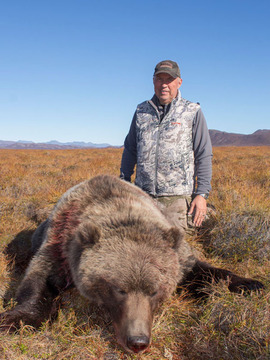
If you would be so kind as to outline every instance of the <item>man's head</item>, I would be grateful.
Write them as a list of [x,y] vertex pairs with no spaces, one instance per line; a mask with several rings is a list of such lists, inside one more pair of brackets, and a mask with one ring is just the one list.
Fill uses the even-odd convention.
[[177,63],[173,61],[169,60],[165,60],[158,63],[155,68],[154,76],[153,80],[155,93],[159,100],[162,105],[169,104],[177,96],[178,90],[182,83],[182,81],[179,68]]

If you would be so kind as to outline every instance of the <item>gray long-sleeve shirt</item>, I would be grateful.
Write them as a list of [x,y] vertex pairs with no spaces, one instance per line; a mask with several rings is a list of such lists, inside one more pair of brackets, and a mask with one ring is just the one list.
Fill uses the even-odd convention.
[[[187,180],[192,183],[193,188],[192,193],[199,194],[209,193],[211,189],[212,163],[212,149],[210,137],[204,116],[199,106],[181,98],[180,91],[178,97],[170,104],[162,108],[155,94],[151,100],[142,104],[145,110],[143,116],[147,113],[151,112],[152,108],[154,109],[160,125],[164,122],[170,120],[172,124],[180,124],[185,121],[184,118],[192,116],[191,123],[189,119],[190,127],[192,133],[192,146],[188,148],[193,152],[192,157],[194,164],[194,168],[192,180]],[[138,118],[140,116],[139,105],[134,115],[129,132],[125,140],[121,166],[121,173],[124,178],[129,181],[131,176],[138,161],[138,140],[140,143],[140,131],[141,124]],[[181,143],[176,141],[170,143],[177,151],[172,151],[172,153],[181,154]],[[152,190],[146,186],[144,190],[155,196],[163,196],[163,190],[159,191]],[[186,195],[186,191],[176,184],[176,190],[170,195]],[[164,153],[160,152],[158,153],[160,157],[168,156],[166,150]],[[144,188],[144,182],[139,179],[138,185]],[[173,129],[167,132],[171,135],[171,131],[175,132],[180,130]],[[152,114],[149,121],[155,121]],[[176,175],[172,175],[175,179],[175,181],[179,181]],[[182,164],[178,163],[178,169],[182,168]],[[163,133],[167,134],[165,128],[163,125]],[[185,169],[190,169],[189,164]],[[166,190],[166,195],[171,194]],[[172,184],[171,178],[168,183]],[[149,171],[156,171],[153,168]],[[190,188],[189,183],[186,189]],[[171,174],[167,174],[169,179]],[[148,105],[151,105],[150,109]],[[144,145],[147,147],[147,143]]]

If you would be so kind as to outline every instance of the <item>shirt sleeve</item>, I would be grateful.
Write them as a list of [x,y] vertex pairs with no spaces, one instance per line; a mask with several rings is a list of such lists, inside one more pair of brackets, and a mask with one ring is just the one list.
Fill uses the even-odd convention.
[[212,166],[212,146],[210,137],[205,118],[201,109],[199,109],[196,114],[193,125],[193,146],[194,156],[195,170],[194,174],[196,187],[194,190],[194,194],[202,194],[209,193],[211,190]]
[[120,177],[127,181],[131,181],[131,176],[134,172],[134,169],[137,162],[137,146],[136,125],[136,111],[135,113],[132,120],[132,121],[129,132],[125,139],[124,146],[124,148],[122,156],[120,172]]

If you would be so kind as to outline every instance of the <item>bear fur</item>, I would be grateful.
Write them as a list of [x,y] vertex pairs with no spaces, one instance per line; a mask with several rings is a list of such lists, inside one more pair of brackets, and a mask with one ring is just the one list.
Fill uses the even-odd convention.
[[37,327],[50,315],[54,300],[60,293],[71,286],[75,286],[80,294],[97,304],[105,307],[111,317],[118,341],[127,351],[136,353],[146,350],[150,343],[153,315],[156,308],[174,292],[179,285],[185,285],[188,290],[199,296],[206,281],[227,279],[230,291],[255,290],[264,287],[259,281],[242,278],[224,269],[218,269],[198,260],[189,245],[184,239],[184,234],[170,224],[151,197],[134,185],[112,176],[102,175],[80,183],[66,192],[56,205],[49,218],[38,227],[32,238],[34,255],[16,294],[17,305],[11,310],[0,314],[2,330],[16,330],[22,322]]

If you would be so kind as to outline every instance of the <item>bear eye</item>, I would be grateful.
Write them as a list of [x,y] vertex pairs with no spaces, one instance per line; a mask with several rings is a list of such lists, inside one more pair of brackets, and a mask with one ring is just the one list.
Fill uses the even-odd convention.
[[116,288],[116,292],[121,295],[123,296],[127,294],[125,291],[119,288]]
[[150,296],[151,297],[153,297],[157,295],[157,291],[155,291],[151,293]]

